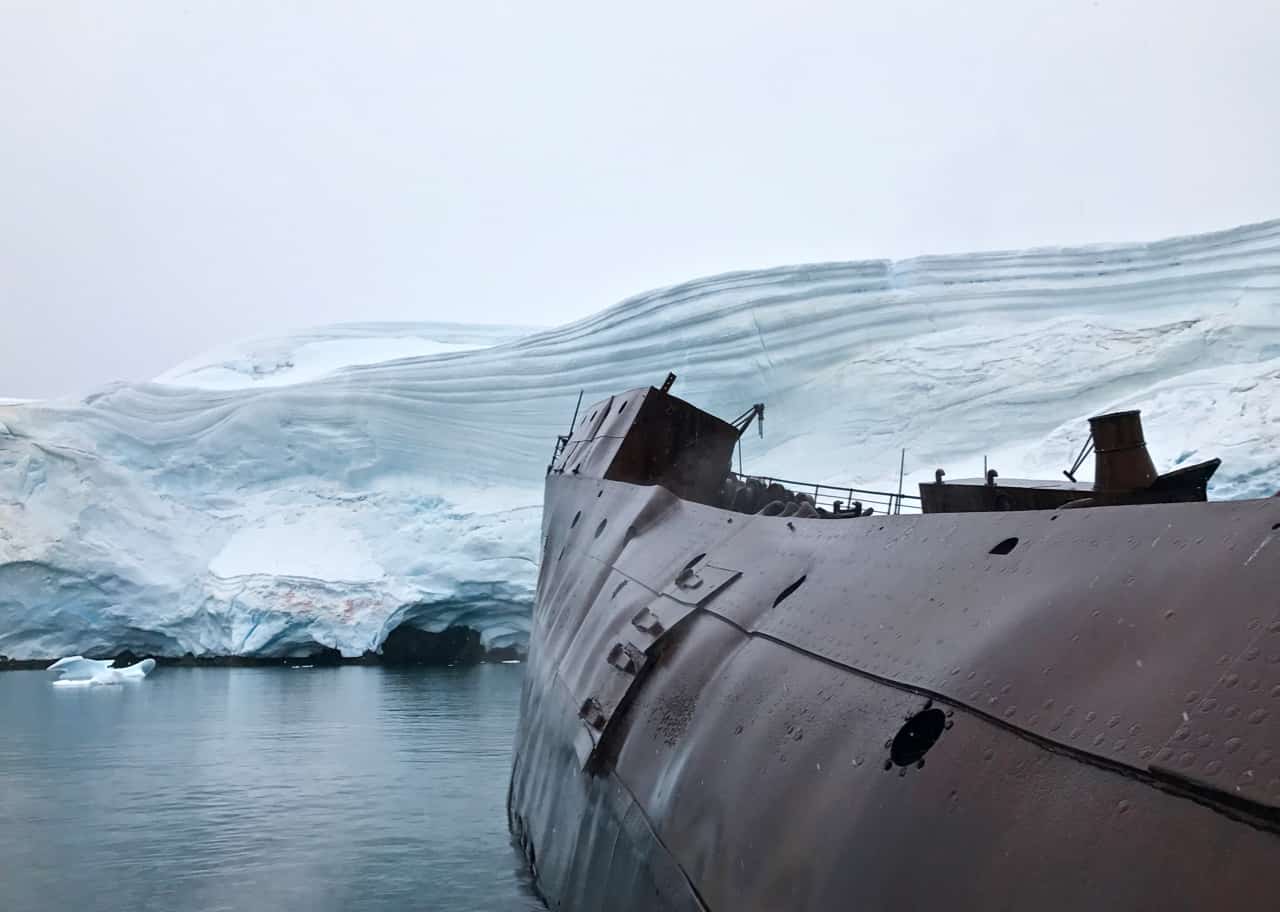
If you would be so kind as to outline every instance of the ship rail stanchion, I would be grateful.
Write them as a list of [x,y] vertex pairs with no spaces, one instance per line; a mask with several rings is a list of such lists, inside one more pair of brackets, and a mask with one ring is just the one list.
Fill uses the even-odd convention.
[[865,512],[868,508],[878,514],[891,515],[922,513],[921,499],[917,496],[899,492],[862,489],[851,486],[839,486],[766,476],[759,476],[734,473],[738,480],[743,483],[753,481],[767,487],[772,484],[780,485],[794,494],[800,494],[813,500],[814,506],[838,514],[847,514],[855,504]]

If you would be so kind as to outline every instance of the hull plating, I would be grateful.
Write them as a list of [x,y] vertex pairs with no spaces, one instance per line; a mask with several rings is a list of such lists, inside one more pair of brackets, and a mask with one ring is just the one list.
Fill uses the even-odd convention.
[[[679,500],[663,489],[554,474],[548,477],[542,565],[511,796],[512,823],[551,907],[567,909],[1004,908],[1269,907],[1269,868],[1280,856],[1280,500],[1050,511],[810,521],[742,515]],[[645,624],[644,655],[619,649]],[[939,730],[915,738],[935,710]]]

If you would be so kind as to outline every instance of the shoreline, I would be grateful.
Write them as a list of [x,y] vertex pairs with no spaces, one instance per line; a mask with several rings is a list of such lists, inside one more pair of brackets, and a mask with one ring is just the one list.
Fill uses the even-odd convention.
[[[155,659],[158,667],[289,667],[308,666],[327,667],[350,666],[375,666],[399,668],[412,667],[449,667],[499,663],[513,661],[525,662],[526,654],[512,646],[483,651],[479,656],[434,657],[412,660],[369,653],[356,657],[345,657],[323,653],[309,656],[267,657],[238,656],[234,655],[200,656],[189,654],[180,657],[125,653],[112,656],[87,656],[99,660],[113,660],[117,668],[149,658]],[[45,670],[60,658],[18,659],[0,656],[0,671]]]
[[[469,627],[451,627],[436,633],[402,625],[391,632],[377,652],[367,651],[357,657],[345,657],[335,648],[321,646],[317,652],[299,656],[196,655],[189,652],[180,656],[165,656],[124,648],[111,653],[95,652],[85,657],[97,660],[113,660],[116,668],[134,664],[146,658],[154,658],[158,666],[183,667],[267,667],[363,665],[398,667],[441,667],[524,660],[527,653],[515,646],[488,648],[482,645],[479,632]],[[15,659],[0,654],[0,670],[44,670],[61,657]]]

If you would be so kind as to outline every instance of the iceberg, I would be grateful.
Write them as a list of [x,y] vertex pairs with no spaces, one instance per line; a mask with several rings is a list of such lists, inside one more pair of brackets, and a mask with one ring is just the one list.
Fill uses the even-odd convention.
[[1148,441],[1163,470],[1220,455],[1214,497],[1270,496],[1280,484],[1280,221],[1158,242],[791,266],[710,277],[636,296],[586,319],[551,329],[422,323],[340,325],[220,348],[147,382],[112,384],[80,400],[0,403],[0,652],[15,658],[119,654],[271,657],[374,653],[402,625],[430,633],[470,627],[488,649],[524,647],[537,571],[542,477],[556,434],[566,431],[580,390],[586,401],[678,373],[676,392],[723,416],[767,402],[766,433],[744,439],[741,456],[747,472],[873,488],[896,487],[903,448],[908,488],[943,466],[951,477],[980,474],[984,459],[1004,476],[1057,476],[1076,455],[1083,418],[1110,409],[1142,407]]
[[57,674],[58,678],[53,682],[55,686],[76,686],[113,685],[133,681],[141,681],[156,667],[156,661],[151,658],[120,668],[113,667],[113,660],[97,660],[87,659],[81,656],[72,656],[58,660],[47,669]]

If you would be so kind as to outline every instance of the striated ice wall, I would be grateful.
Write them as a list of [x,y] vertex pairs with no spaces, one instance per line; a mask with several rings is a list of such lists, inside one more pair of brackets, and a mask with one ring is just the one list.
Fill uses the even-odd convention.
[[402,622],[430,630],[471,625],[490,647],[523,643],[535,577],[542,475],[555,434],[566,430],[579,389],[588,401],[678,372],[677,394],[726,417],[766,401],[765,438],[746,437],[743,453],[748,471],[869,487],[895,486],[903,446],[910,484],[944,466],[951,478],[979,474],[984,456],[1005,476],[1059,476],[1083,441],[1086,416],[1117,407],[1141,406],[1150,448],[1160,470],[1218,455],[1225,460],[1212,492],[1215,497],[1269,496],[1280,487],[1280,225],[1279,221],[1157,243],[798,266],[718,276],[640,295],[582,321],[552,330],[434,324],[346,324],[222,349],[173,369],[150,383],[113,385],[79,402],[0,402],[0,653],[17,658],[118,651],[283,656],[332,646],[351,656],[374,649]]

